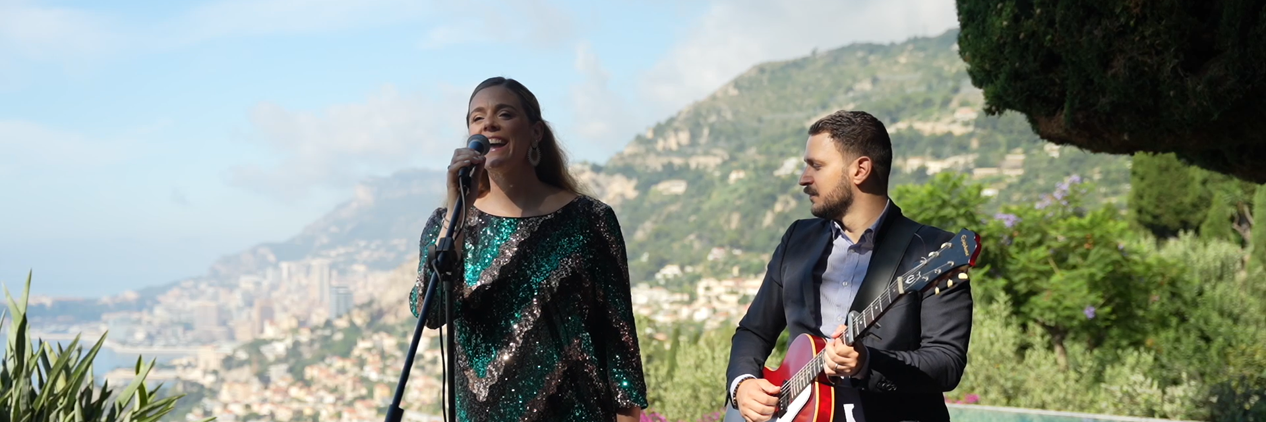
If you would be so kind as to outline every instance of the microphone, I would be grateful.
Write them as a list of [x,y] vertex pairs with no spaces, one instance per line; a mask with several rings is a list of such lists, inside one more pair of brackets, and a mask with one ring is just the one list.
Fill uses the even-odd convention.
[[[482,155],[487,153],[490,148],[490,142],[486,136],[479,134],[469,136],[468,141],[468,148],[475,150]],[[458,173],[460,186],[469,186],[471,182],[471,173],[473,170],[474,165],[472,165],[461,168]]]

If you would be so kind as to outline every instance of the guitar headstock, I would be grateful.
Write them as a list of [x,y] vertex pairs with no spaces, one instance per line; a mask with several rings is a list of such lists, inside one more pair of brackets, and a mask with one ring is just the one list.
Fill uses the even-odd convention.
[[852,345],[856,339],[869,335],[875,335],[871,328],[896,300],[912,292],[922,291],[933,286],[937,295],[941,292],[941,280],[948,290],[958,284],[963,284],[969,280],[968,272],[975,264],[981,248],[978,235],[970,230],[963,229],[951,239],[921,259],[919,264],[897,278],[887,286],[887,294],[880,295],[862,311],[850,311],[847,317],[849,322],[844,337],[846,344]]
[[940,294],[941,288],[939,281],[944,279],[946,289],[952,288],[956,283],[961,284],[969,279],[968,271],[975,265],[981,249],[979,235],[964,228],[951,239],[929,254],[916,269],[900,277],[896,281],[901,291],[918,291],[923,290],[933,285],[936,294]]

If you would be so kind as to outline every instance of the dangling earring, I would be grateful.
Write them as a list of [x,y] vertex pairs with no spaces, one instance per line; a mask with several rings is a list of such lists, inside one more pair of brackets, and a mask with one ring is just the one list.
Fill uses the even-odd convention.
[[538,147],[539,142],[532,144],[529,150],[528,157],[530,164],[535,167],[539,164],[541,158],[541,154],[539,146]]

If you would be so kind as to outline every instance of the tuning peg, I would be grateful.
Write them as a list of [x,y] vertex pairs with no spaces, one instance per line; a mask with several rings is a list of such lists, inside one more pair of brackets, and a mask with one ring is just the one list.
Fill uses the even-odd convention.
[[962,280],[966,280],[970,277],[969,276],[966,272],[962,272],[957,275],[958,279]]
[[939,295],[940,291],[939,285],[934,288],[934,293],[935,295]]
[[949,280],[947,280],[947,288],[952,288],[953,286],[953,280],[951,279]]

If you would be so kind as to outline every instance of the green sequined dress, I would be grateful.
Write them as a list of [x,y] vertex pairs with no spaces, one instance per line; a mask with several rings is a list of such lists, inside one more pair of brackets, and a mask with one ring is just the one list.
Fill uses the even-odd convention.
[[[540,216],[515,218],[490,215],[471,206],[466,219],[462,259],[453,269],[458,283],[454,316],[457,333],[457,397],[459,421],[614,421],[617,409],[648,405],[634,322],[624,240],[615,214],[609,206],[583,194],[553,213]],[[440,208],[429,218],[420,240],[423,253],[437,239],[446,210]],[[430,273],[423,257],[416,284],[410,295],[410,308],[416,318]],[[444,323],[438,301],[427,314],[427,327],[436,328]]]

